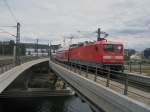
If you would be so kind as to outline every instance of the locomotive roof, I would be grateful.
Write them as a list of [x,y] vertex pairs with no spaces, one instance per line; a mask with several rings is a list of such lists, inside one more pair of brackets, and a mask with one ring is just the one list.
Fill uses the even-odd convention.
[[83,46],[93,45],[98,44],[121,44],[122,46],[122,43],[120,42],[111,41],[105,40],[101,40],[103,41],[90,42],[85,44],[85,43],[74,44],[70,45],[70,47],[69,46],[65,46],[57,50],[58,51],[64,51],[70,49],[68,48],[77,48]]
[[110,41],[106,40],[103,40],[99,41],[86,43],[82,43],[71,45],[70,48],[75,48],[83,46],[93,45],[98,44],[121,44],[122,46],[122,43],[120,42]]
[[98,41],[94,44],[123,44],[120,42],[111,41],[105,40],[101,40],[103,41]]

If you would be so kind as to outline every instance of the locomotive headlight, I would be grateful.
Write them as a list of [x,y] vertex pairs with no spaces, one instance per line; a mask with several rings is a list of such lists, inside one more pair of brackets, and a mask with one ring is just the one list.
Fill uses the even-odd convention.
[[112,59],[112,56],[103,56],[103,59]]
[[115,56],[115,59],[123,59],[123,56]]

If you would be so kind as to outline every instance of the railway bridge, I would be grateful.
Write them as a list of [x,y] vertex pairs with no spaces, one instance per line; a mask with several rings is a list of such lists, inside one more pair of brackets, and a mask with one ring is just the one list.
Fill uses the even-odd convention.
[[[89,104],[93,110],[98,112],[100,110],[107,112],[148,112],[150,111],[150,107],[142,103],[136,101],[132,99],[113,91],[112,90],[94,82],[79,75],[57,64],[47,58],[42,58],[44,59],[38,59],[28,62],[25,63],[15,67],[0,75],[0,93],[3,93],[4,90],[8,88],[8,86],[15,80],[20,78],[17,78],[21,76],[21,74],[25,73],[31,69],[33,66],[36,70],[36,66],[42,64],[42,66],[44,66],[51,69],[57,76],[64,80],[66,84],[70,86],[81,99]],[[28,84],[28,81],[25,77],[25,88]]]

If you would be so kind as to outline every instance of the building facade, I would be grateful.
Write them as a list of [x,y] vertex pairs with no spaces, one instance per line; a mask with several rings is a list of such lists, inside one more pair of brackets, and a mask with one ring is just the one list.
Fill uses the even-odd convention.
[[146,48],[144,51],[144,58],[146,59],[150,59],[150,48]]

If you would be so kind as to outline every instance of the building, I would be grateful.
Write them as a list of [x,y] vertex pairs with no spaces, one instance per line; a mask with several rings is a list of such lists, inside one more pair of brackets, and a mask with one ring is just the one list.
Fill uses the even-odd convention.
[[133,49],[126,49],[124,50],[125,54],[125,57],[124,57],[126,61],[132,59],[130,57],[136,53],[137,52]]
[[[14,40],[9,40],[11,41],[0,41],[0,55],[2,55],[6,56],[6,55],[10,56],[14,55],[14,47],[15,43]],[[20,47],[19,51],[17,49],[17,53],[20,51],[20,56],[24,56],[25,54],[25,46],[23,44],[19,44],[19,49]]]
[[40,44],[28,43],[22,43],[22,45],[24,45],[26,50],[25,51],[25,55],[28,56],[48,56],[49,50],[49,45]]
[[[28,43],[21,43],[25,46],[26,52],[25,54],[28,56],[38,56],[36,55],[41,56],[48,56],[50,51],[50,46],[49,45],[41,44],[36,45],[38,44]],[[54,53],[55,53],[56,50],[60,48],[60,44],[56,45],[51,45],[51,52]]]
[[130,56],[130,60],[138,61],[142,60],[142,56],[140,52],[139,54],[138,52]]
[[[20,51],[20,55],[22,56],[26,56],[24,55],[29,56],[38,56],[36,55],[41,56],[47,56],[49,55],[50,47],[48,44],[44,44],[28,43],[20,43],[19,45]],[[8,41],[0,41],[0,55],[13,55],[15,42],[12,40]],[[51,52],[54,53],[55,53],[56,50],[60,48],[61,45],[59,44],[57,45],[51,45]]]
[[146,59],[150,59],[150,48],[146,48],[144,51],[144,58]]

